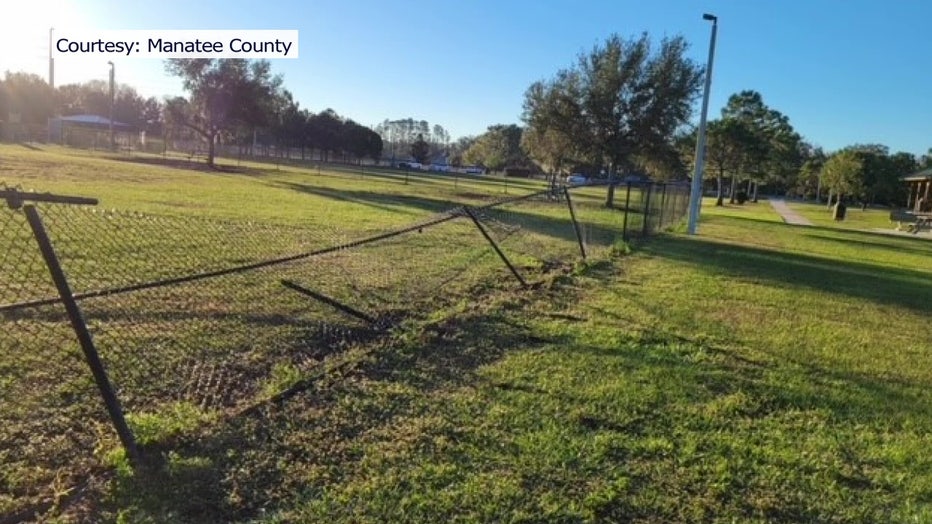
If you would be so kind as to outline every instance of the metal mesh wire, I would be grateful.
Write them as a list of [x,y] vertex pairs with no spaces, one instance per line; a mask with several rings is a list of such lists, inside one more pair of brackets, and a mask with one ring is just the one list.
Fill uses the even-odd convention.
[[[182,402],[206,413],[228,414],[276,393],[287,384],[274,380],[275,369],[284,367],[304,374],[337,352],[386,332],[402,318],[429,314],[435,309],[480,293],[485,287],[519,285],[464,208],[456,208],[405,228],[358,240],[335,229],[304,228],[245,221],[224,221],[101,210],[90,206],[38,204],[37,208],[131,427],[144,414],[157,414]],[[92,452],[117,445],[95,384],[23,211],[3,207],[0,220],[0,344],[0,515],[48,495],[55,485],[73,483],[98,463]],[[581,256],[577,228],[590,258],[606,256],[622,232],[623,212],[605,206],[605,187],[569,190],[578,226],[573,224],[566,193],[547,191],[469,209],[479,224],[527,281]],[[637,206],[653,217],[650,200],[629,205],[629,216]],[[664,213],[655,225],[674,220],[675,212]]]

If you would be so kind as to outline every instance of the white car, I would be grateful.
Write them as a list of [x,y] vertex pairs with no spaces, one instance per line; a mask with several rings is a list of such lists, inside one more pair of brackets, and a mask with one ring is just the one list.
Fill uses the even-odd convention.
[[589,183],[589,179],[583,175],[579,174],[572,174],[566,178],[566,183],[570,185],[585,185]]

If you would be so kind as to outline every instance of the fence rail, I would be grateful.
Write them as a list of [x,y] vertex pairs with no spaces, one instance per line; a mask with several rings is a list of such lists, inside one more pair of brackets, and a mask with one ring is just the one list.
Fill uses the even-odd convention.
[[123,447],[132,459],[145,454],[144,423],[183,410],[206,418],[228,416],[282,392],[289,377],[306,375],[346,347],[381,336],[401,319],[419,315],[478,293],[490,284],[526,287],[556,268],[584,258],[606,258],[621,241],[649,235],[679,221],[685,213],[689,190],[680,184],[617,185],[614,204],[606,207],[605,186],[568,187],[497,200],[483,206],[458,206],[405,227],[357,238],[336,229],[306,228],[242,221],[223,221],[100,210],[93,199],[26,192],[0,185],[0,197],[8,204],[0,213],[0,381],[0,483],[0,515],[12,515],[48,496],[54,484],[76,484],[101,461],[100,450]]

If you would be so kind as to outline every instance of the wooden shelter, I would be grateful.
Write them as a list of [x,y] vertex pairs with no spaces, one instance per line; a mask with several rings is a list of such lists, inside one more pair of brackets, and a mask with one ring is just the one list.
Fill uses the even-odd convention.
[[929,212],[932,211],[932,183],[932,168],[930,168],[908,175],[902,176],[900,179],[907,183],[909,191],[906,208],[917,213]]

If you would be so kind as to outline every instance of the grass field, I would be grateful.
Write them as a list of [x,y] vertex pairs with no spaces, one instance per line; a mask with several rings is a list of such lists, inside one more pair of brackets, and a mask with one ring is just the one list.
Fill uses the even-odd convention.
[[875,229],[885,229],[892,230],[896,225],[889,220],[890,209],[881,209],[869,208],[863,211],[860,206],[854,205],[847,207],[845,221],[835,221],[832,217],[832,210],[823,205],[814,203],[793,201],[788,203],[789,207],[812,222],[816,225],[835,228],[868,230]]
[[[283,384],[304,384],[285,402],[232,419],[204,420],[189,410],[137,422],[164,463],[133,474],[119,458],[111,458],[115,474],[100,475],[70,504],[47,514],[62,521],[177,522],[491,522],[932,522],[932,404],[932,242],[836,228],[832,222],[800,228],[784,224],[767,203],[716,208],[706,200],[698,238],[672,233],[633,246],[629,255],[594,262],[552,275],[532,290],[519,290],[505,279],[433,307],[386,338],[349,348],[310,373],[283,368],[272,372]],[[379,176],[251,165],[248,173],[211,173],[75,155],[68,150],[36,151],[0,145],[0,180],[25,187],[100,196],[104,206],[231,218],[249,217],[292,226],[308,220],[339,221],[367,232],[408,222],[459,200],[482,201],[500,190],[499,181],[470,180],[469,190],[433,180],[405,185],[394,175]]]

